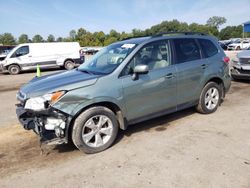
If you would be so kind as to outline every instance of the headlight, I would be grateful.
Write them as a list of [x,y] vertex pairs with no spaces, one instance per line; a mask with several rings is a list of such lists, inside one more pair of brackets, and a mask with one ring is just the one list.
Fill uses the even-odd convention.
[[45,110],[46,106],[46,103],[49,103],[51,105],[58,101],[66,92],[64,91],[58,91],[53,93],[42,95],[44,96],[31,98],[26,101],[25,106],[24,108],[27,109],[37,111]]

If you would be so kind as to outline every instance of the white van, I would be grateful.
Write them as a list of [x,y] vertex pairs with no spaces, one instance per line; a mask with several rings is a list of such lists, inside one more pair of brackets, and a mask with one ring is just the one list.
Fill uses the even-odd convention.
[[69,70],[82,63],[80,55],[81,49],[79,43],[75,42],[55,42],[51,43],[29,43],[21,44],[12,49],[3,61],[0,62],[0,71],[4,72],[8,71],[11,74],[18,74],[21,72],[19,71],[36,69],[38,64],[41,68],[63,67]]

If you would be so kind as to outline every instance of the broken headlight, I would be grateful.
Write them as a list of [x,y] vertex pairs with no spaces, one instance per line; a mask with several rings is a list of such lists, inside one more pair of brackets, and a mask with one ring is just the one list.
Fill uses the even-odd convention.
[[51,105],[57,102],[66,92],[67,91],[59,91],[52,93],[43,95],[43,96],[31,98],[26,101],[25,106],[24,108],[29,110],[40,111],[45,110],[47,106],[47,104]]

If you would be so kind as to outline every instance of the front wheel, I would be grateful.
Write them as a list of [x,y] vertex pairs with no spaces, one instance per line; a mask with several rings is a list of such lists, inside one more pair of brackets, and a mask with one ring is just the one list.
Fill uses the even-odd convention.
[[73,142],[78,149],[86,153],[96,153],[102,151],[106,149],[112,145],[117,135],[118,131],[118,122],[114,113],[109,109],[105,107],[94,107],[85,111],[78,116],[75,121],[73,127],[72,134],[72,138]]
[[8,67],[8,71],[11,75],[15,75],[19,74],[21,70],[19,66],[17,65],[11,65]]
[[201,93],[198,105],[196,107],[197,111],[203,114],[207,114],[212,113],[216,111],[221,101],[222,93],[222,89],[217,83],[213,82],[210,82],[206,84]]
[[75,65],[73,61],[67,60],[64,64],[65,69],[70,70],[74,69]]

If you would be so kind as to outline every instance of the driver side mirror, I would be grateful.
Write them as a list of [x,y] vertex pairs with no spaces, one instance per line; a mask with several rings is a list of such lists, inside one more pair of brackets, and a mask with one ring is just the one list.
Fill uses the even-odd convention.
[[132,77],[133,81],[134,80],[138,79],[138,75],[141,74],[147,74],[149,72],[149,68],[148,65],[141,65],[143,64],[135,66]]

